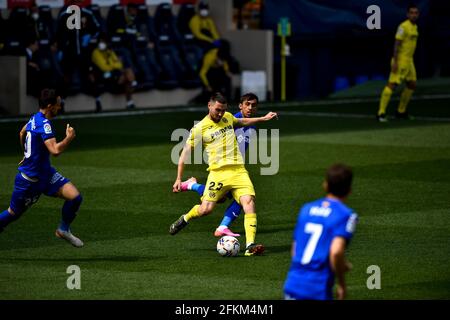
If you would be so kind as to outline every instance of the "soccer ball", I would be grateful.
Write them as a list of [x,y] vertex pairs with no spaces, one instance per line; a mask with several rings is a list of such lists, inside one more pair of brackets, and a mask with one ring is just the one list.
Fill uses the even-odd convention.
[[230,236],[222,236],[217,243],[217,251],[220,255],[225,257],[236,256],[239,252],[240,248],[240,244],[238,240],[234,237]]

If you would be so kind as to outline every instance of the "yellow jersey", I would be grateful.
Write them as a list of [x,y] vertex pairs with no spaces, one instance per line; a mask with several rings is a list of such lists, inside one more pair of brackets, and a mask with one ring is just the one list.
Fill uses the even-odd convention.
[[418,31],[417,24],[413,24],[409,19],[399,25],[395,38],[396,40],[400,40],[401,44],[398,50],[398,60],[412,60],[415,51],[417,40],[419,34]]
[[216,170],[231,165],[238,165],[243,166],[244,162],[240,151],[238,145],[234,130],[234,126],[239,122],[230,112],[225,112],[225,113],[221,120],[217,123],[211,120],[208,115],[195,125],[191,130],[187,143],[193,148],[194,148],[201,142],[207,154],[209,166],[207,170]]
[[223,68],[224,71],[228,73],[229,71],[229,66],[227,62],[222,60],[218,58],[218,50],[217,48],[209,50],[205,55],[204,54],[203,63],[199,73],[200,78],[205,86],[206,87],[210,86],[207,76],[208,73],[211,68]]

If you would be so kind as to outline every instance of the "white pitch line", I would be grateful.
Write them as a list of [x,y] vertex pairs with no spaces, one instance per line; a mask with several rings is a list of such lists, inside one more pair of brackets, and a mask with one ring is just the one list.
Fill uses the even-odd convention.
[[[183,112],[199,112],[206,111],[206,107],[179,107],[170,107],[139,110],[127,111],[129,110],[98,113],[65,114],[57,117],[57,119],[65,119],[102,118],[113,117],[132,116],[152,114]],[[262,109],[277,107],[288,107],[316,105],[330,105],[357,104],[367,102],[377,102],[380,98],[357,98],[353,99],[336,99],[313,101],[285,102],[283,103],[265,103],[261,105]],[[349,114],[341,113],[319,112],[285,111],[280,111],[279,114],[299,116],[325,117],[346,118],[374,118],[374,116],[365,114]],[[424,95],[416,96],[411,99],[415,100],[450,99],[450,94],[436,94],[434,95]],[[30,116],[20,116],[22,117],[4,118],[0,118],[0,123],[23,122],[28,120]],[[419,120],[441,122],[449,122],[450,118],[428,117],[415,117]],[[400,100],[397,96],[391,100]]]

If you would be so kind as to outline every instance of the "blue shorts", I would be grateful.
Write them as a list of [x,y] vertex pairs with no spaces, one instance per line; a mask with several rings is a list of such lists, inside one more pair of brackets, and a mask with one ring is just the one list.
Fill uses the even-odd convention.
[[44,194],[48,196],[56,196],[56,194],[62,186],[71,181],[60,174],[52,167],[46,175],[35,182],[30,181],[23,177],[21,171],[16,175],[14,188],[10,203],[10,207],[14,212],[19,214],[22,213],[32,205],[37,202],[41,194]]

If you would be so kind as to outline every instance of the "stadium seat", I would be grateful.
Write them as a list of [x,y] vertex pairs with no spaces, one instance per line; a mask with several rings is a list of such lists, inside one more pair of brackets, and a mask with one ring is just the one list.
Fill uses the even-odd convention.
[[344,76],[338,76],[335,78],[334,85],[334,92],[346,89],[350,87],[350,83],[348,78]]
[[200,48],[196,47],[192,40],[192,35],[188,32],[184,37],[177,31],[175,20],[172,13],[172,9],[171,5],[167,3],[159,4],[156,9],[154,17],[154,27],[157,38],[156,42],[163,71],[163,81],[169,81],[168,76],[172,82],[177,79],[181,87],[186,88],[194,88],[202,86],[198,74],[198,72],[201,66],[202,52]]
[[19,55],[23,54],[26,44],[27,38],[27,32],[26,28],[28,19],[28,9],[21,7],[16,7],[11,10],[6,26],[8,31],[6,36],[5,43],[5,53],[13,55]]
[[182,53],[183,61],[186,68],[186,73],[183,77],[182,86],[188,88],[193,88],[200,87],[202,84],[198,75],[202,64],[203,54],[204,54],[202,48],[195,43],[194,36],[191,31],[189,26],[189,22],[193,15],[195,15],[195,7],[191,4],[183,4],[181,7],[176,20],[177,33],[178,37],[179,48]]
[[183,4],[180,8],[176,21],[177,30],[183,39],[186,35],[192,35],[191,28],[190,30],[189,23],[191,19],[195,14],[195,9],[194,5],[190,4]]
[[366,75],[357,75],[355,78],[355,85],[357,85],[367,82],[369,79],[370,78]]
[[97,21],[100,25],[100,32],[105,33],[107,32],[106,24],[105,20],[102,16],[101,14],[100,7],[96,4],[92,4],[86,7],[93,13],[93,14],[97,20]]
[[120,5],[112,5],[108,11],[106,23],[108,33],[110,36],[114,36],[118,34],[122,34],[125,32],[126,24],[124,6]]
[[41,34],[40,39],[46,39],[50,42],[54,39],[55,35],[56,25],[55,19],[54,21],[52,14],[51,9],[50,7],[45,5],[46,6],[40,6],[39,9],[40,20],[42,21],[43,26],[45,30],[43,30]]

